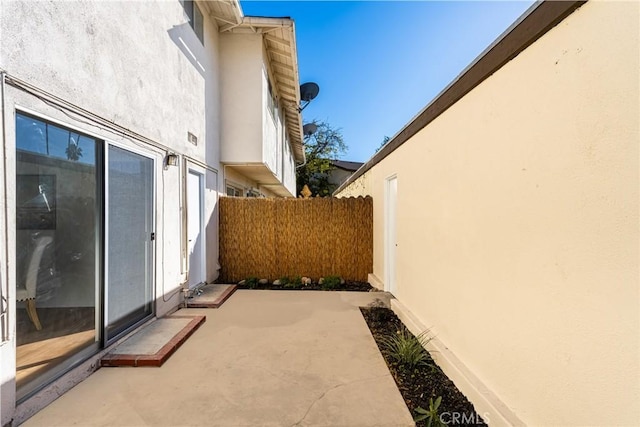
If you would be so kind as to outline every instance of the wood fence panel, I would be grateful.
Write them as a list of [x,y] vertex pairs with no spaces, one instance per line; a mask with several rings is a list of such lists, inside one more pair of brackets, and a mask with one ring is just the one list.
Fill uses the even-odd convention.
[[307,276],[315,280],[328,275],[340,276],[348,280],[366,281],[373,265],[373,206],[371,198],[340,198],[284,199],[221,197],[220,202],[220,247],[221,281],[236,282],[251,276],[273,280],[283,277]]

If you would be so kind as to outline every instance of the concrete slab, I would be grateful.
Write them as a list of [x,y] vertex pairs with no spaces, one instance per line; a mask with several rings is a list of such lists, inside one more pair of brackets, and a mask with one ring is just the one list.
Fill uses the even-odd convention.
[[357,307],[381,297],[381,293],[248,291],[240,290],[218,310],[184,309],[175,314],[206,314],[208,319],[160,369],[101,369],[26,422],[25,426],[149,426],[162,425],[223,426],[252,425],[293,426],[297,425],[366,426],[414,426],[412,418]]
[[187,308],[218,308],[237,290],[237,285],[233,284],[209,284],[198,288],[199,292],[195,295],[187,300]]

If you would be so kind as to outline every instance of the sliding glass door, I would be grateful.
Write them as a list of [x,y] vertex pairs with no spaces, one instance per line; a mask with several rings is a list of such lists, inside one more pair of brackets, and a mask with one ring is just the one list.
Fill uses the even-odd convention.
[[47,120],[28,114],[16,112],[16,286],[15,290],[17,357],[16,381],[18,400],[23,400],[117,338],[153,315],[154,220],[155,162],[152,157],[124,149],[107,142]]
[[101,213],[102,141],[81,133],[27,114],[16,113],[16,126],[16,286],[15,290],[16,318],[16,380],[17,396],[20,401],[98,349],[101,338],[100,306],[102,243],[101,235],[102,217]]
[[109,144],[107,151],[106,210],[107,215],[106,286],[105,318],[107,343],[149,316],[153,314],[153,216],[154,161],[150,158]]

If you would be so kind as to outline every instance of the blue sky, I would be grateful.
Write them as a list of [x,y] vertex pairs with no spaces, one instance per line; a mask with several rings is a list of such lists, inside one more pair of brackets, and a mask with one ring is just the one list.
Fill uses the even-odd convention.
[[320,85],[320,94],[303,112],[303,122],[318,120],[327,121],[332,127],[341,129],[349,150],[341,159],[355,161],[366,161],[371,157],[385,136],[393,136],[398,132],[469,64],[532,5],[532,1],[301,1],[262,1],[240,1],[245,15],[288,17],[295,19],[300,79],[301,83],[313,81]]

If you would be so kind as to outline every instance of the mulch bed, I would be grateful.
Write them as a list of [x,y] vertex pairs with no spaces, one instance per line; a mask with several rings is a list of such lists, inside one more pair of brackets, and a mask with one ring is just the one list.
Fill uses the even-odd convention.
[[[417,415],[414,409],[421,407],[428,410],[430,397],[435,403],[437,396],[442,396],[442,401],[438,411],[442,420],[450,425],[469,425],[487,425],[475,411],[473,406],[454,384],[440,369],[429,355],[428,364],[436,367],[420,366],[410,371],[390,359],[385,353],[380,343],[382,337],[396,334],[405,327],[392,310],[382,307],[362,307],[361,310],[375,340],[404,399],[407,406],[414,417]],[[417,425],[426,425],[426,421],[420,421]]]
[[343,284],[339,285],[332,289],[326,289],[317,283],[313,283],[308,285],[293,286],[289,285],[276,285],[269,283],[264,285],[258,284],[251,288],[247,284],[238,285],[238,289],[247,289],[270,290],[293,290],[324,291],[344,291],[365,292],[369,292],[374,288],[367,282],[347,281]]

